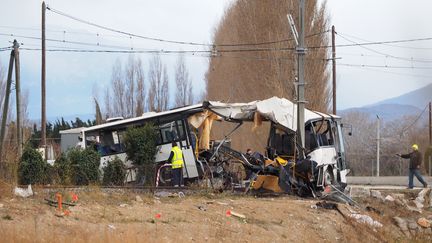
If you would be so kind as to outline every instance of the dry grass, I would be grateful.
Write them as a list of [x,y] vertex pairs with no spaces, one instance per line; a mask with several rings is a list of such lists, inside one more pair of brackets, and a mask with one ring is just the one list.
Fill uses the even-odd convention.
[[[184,198],[156,198],[150,194],[139,194],[131,192],[107,191],[93,187],[79,192],[79,205],[67,208],[71,211],[70,216],[61,218],[55,216],[55,208],[44,203],[43,198],[51,196],[53,192],[45,193],[39,189],[34,189],[39,193],[34,197],[25,199],[10,197],[1,197],[0,202],[3,206],[0,210],[0,236],[7,242],[56,242],[60,241],[73,242],[163,242],[207,241],[214,242],[226,241],[247,242],[254,241],[295,242],[299,241],[306,242],[329,241],[360,242],[395,241],[400,239],[392,223],[386,221],[385,217],[370,214],[385,225],[384,229],[375,231],[367,226],[344,218],[334,210],[310,209],[316,201],[292,197],[262,198],[224,194],[189,195]],[[228,210],[246,215],[246,219],[225,216]],[[138,194],[143,202],[135,199]],[[68,190],[59,190],[63,193],[68,193]]]

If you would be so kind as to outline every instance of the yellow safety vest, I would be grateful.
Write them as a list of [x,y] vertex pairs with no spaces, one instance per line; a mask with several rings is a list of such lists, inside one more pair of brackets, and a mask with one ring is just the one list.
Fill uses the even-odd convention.
[[183,166],[183,155],[181,150],[178,146],[174,146],[171,151],[175,154],[174,155],[172,159],[172,169],[182,168]]

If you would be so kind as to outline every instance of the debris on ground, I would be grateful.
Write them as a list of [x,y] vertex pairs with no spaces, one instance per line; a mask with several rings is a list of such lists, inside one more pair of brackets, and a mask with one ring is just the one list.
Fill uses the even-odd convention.
[[384,199],[380,191],[376,190],[370,190],[370,195],[374,198],[380,199],[380,200],[384,201]]
[[417,221],[418,225],[419,225],[425,228],[429,228],[431,226],[431,222],[425,218],[421,217],[423,218],[419,218]]
[[242,214],[232,211],[230,211],[232,216],[234,216],[241,219],[246,219],[246,216]]
[[137,202],[141,202],[139,203],[143,202],[143,199],[138,195],[136,195],[135,200]]
[[201,205],[195,205],[195,208],[196,206],[199,210],[203,211],[207,211],[207,208],[205,206]]
[[14,191],[14,195],[25,198],[30,196],[34,195],[31,185],[30,183],[26,189],[25,189],[17,187],[15,187]]
[[423,189],[419,192],[417,197],[415,198],[414,202],[416,205],[416,206],[418,209],[422,209],[424,206],[425,198],[426,194],[431,190],[429,188],[425,188]]
[[379,222],[375,220],[373,220],[370,216],[357,213],[358,214],[351,214],[348,216],[357,220],[357,222],[367,224],[370,226],[375,227],[382,227],[383,225]]
[[394,202],[395,200],[391,195],[387,195],[384,199],[384,201]]

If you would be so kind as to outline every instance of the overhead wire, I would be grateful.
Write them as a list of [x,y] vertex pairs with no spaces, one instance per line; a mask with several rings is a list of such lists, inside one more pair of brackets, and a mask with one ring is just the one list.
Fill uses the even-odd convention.
[[[432,48],[420,47],[405,46],[393,45],[390,43],[404,43],[408,42],[425,41],[432,40],[432,37],[428,37],[424,38],[418,38],[412,39],[398,40],[383,42],[376,42],[377,44],[380,43],[380,44],[392,47],[402,48],[409,49],[428,50],[432,50]],[[344,36],[346,36],[363,41],[369,42],[373,43],[373,41],[358,37],[354,36],[350,34],[343,33]],[[338,33],[340,35],[341,35],[339,31]]]
[[415,124],[417,123],[417,122],[425,112],[427,109],[429,104],[427,104],[423,110],[412,123],[401,130],[400,137],[402,137],[403,133],[410,128]]
[[424,78],[430,80],[432,79],[432,76],[422,75],[417,74],[403,73],[391,71],[381,69],[373,68],[364,67],[354,66],[348,66],[346,67],[351,67],[363,69],[368,69],[366,70],[372,71],[384,73],[394,74],[395,75],[406,76],[415,77]]
[[424,66],[401,66],[383,65],[377,65],[359,64],[341,63],[337,63],[337,65],[344,66],[362,67],[379,68],[399,69],[432,69],[432,66],[428,67]]
[[[76,21],[85,24],[102,29],[112,32],[128,36],[133,37],[154,41],[161,42],[176,44],[187,45],[203,46],[210,47],[228,47],[249,46],[266,45],[286,42],[295,40],[292,38],[290,38],[272,41],[267,41],[252,43],[240,43],[228,44],[224,43],[220,44],[213,43],[200,43],[196,42],[184,41],[170,40],[161,38],[151,37],[120,30],[110,27],[105,26],[79,18],[55,9],[47,5],[47,10],[59,15]],[[324,31],[306,36],[306,38],[318,35],[329,32],[329,30]]]
[[[397,56],[382,52],[375,50],[365,46],[366,45],[369,43],[358,43],[340,34],[337,35],[349,42],[353,43],[352,46],[358,46],[372,52],[388,57],[396,59],[401,60],[412,62],[432,63],[432,60],[422,60],[410,58],[402,57]],[[385,42],[374,42],[376,43],[383,44],[381,43],[386,43],[397,42],[395,41],[389,41]],[[345,46],[345,47],[349,45],[337,45],[340,47]],[[418,39],[411,39],[411,41],[416,41],[420,39]],[[432,40],[432,38],[425,38],[423,39],[428,39]],[[403,41],[408,41],[406,40],[400,40]]]

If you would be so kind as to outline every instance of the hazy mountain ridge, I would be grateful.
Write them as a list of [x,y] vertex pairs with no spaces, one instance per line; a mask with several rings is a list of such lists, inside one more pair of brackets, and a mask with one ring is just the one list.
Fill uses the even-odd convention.
[[[432,99],[432,84],[423,87],[396,97],[390,98],[370,105],[362,106],[364,107],[348,108],[337,112],[342,116],[350,112],[360,112],[364,113],[369,114],[370,118],[374,119],[377,115],[387,121],[398,119],[403,117],[412,115],[416,116],[421,114],[421,113]],[[422,120],[423,119],[427,118],[427,114],[423,114]]]

